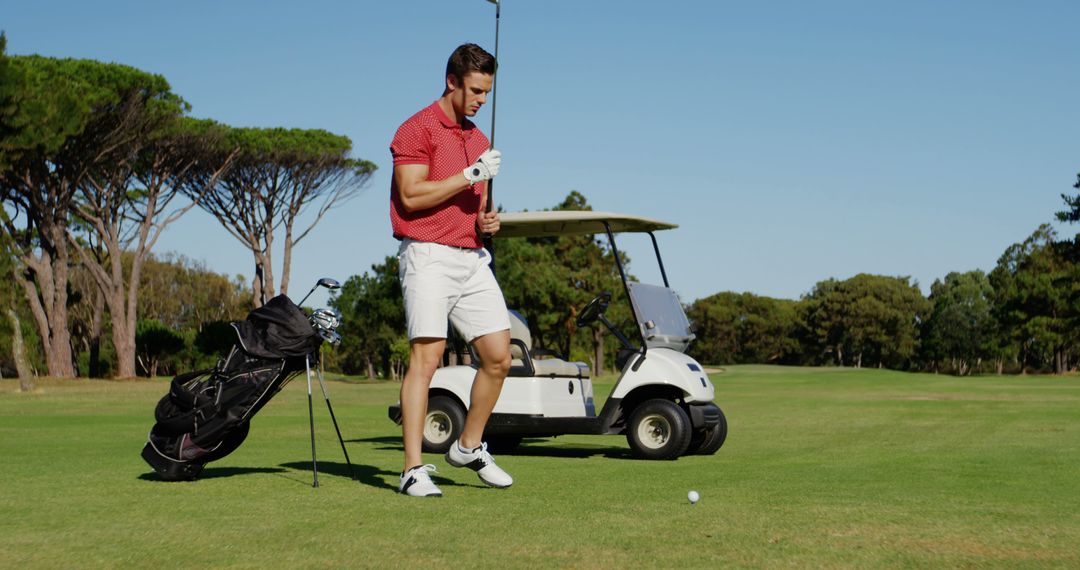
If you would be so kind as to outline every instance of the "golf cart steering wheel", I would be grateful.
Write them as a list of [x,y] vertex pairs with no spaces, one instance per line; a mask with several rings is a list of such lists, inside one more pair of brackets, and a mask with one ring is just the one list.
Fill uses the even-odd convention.
[[590,301],[582,310],[577,317],[576,322],[577,327],[584,327],[588,325],[599,318],[606,310],[611,300],[612,294],[606,291]]

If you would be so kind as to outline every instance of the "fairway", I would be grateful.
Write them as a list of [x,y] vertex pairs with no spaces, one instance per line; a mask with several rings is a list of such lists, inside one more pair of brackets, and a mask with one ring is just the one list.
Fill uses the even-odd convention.
[[[250,438],[236,453],[209,466],[194,483],[160,483],[139,457],[155,403],[167,390],[167,381],[40,381],[37,394],[17,394],[18,381],[0,380],[0,568],[172,567],[510,567],[940,567],[1080,567],[1080,380],[1076,377],[955,377],[870,370],[744,366],[713,374],[717,402],[727,414],[731,435],[716,456],[690,456],[669,463],[633,460],[623,436],[576,436],[529,441],[515,454],[496,457],[517,482],[508,491],[485,488],[470,471],[451,468],[439,456],[424,456],[440,468],[433,478],[446,494],[442,499],[407,498],[395,494],[401,458],[400,430],[386,418],[386,407],[397,400],[398,383],[330,383],[328,388],[360,482],[350,480],[325,406],[316,394],[316,422],[321,488],[312,488],[305,384],[296,380],[254,419]],[[702,498],[694,507],[685,497],[693,488]],[[613,378],[597,386],[598,396],[609,392]]]

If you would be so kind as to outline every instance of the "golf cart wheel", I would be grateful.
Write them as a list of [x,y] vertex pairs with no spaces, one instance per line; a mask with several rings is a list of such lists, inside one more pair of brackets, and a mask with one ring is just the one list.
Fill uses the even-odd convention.
[[459,403],[450,397],[440,395],[429,398],[428,409],[423,426],[422,451],[429,453],[445,453],[459,437],[463,429],[465,421],[465,411]]
[[686,453],[688,455],[694,454],[701,455],[713,455],[719,450],[726,440],[728,429],[726,418],[721,410],[719,418],[719,423],[711,428],[697,431],[692,435],[690,444]]
[[644,402],[633,411],[627,426],[627,438],[633,454],[641,459],[666,460],[675,459],[686,452],[691,438],[691,422],[685,411],[672,401],[664,399],[652,399]]

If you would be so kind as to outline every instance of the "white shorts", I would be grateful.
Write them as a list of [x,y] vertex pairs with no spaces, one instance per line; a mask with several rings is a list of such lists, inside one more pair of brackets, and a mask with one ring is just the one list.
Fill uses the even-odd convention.
[[508,313],[502,292],[489,267],[490,253],[482,248],[473,249],[453,247],[435,243],[404,239],[398,251],[399,272],[403,293],[409,339],[424,338],[447,338],[447,319],[468,343],[481,336],[511,328]]

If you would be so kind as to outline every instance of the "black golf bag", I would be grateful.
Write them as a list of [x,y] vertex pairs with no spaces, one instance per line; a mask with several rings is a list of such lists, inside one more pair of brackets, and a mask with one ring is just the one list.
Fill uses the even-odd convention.
[[169,393],[160,400],[155,410],[155,422],[141,456],[164,480],[192,480],[198,476],[206,463],[223,458],[239,447],[247,436],[252,418],[287,382],[310,366],[308,359],[315,360],[322,339],[302,310],[285,295],[279,295],[248,315],[247,320],[232,323],[238,339],[227,355],[212,369],[180,374],[172,380]]

